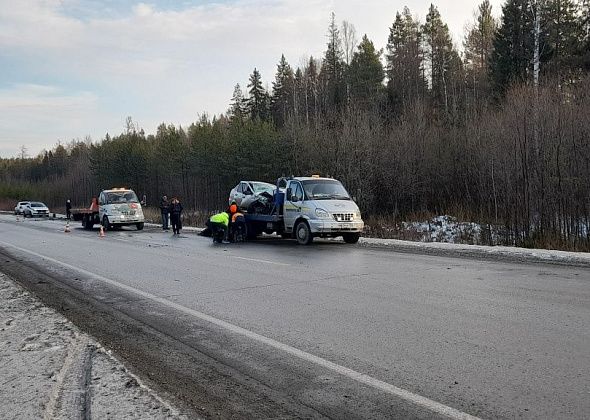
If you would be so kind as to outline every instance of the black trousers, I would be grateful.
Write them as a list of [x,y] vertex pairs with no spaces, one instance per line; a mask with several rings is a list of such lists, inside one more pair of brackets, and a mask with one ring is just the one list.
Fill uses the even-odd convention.
[[181,218],[180,215],[171,214],[171,222],[173,230],[173,232],[178,234],[182,228]]

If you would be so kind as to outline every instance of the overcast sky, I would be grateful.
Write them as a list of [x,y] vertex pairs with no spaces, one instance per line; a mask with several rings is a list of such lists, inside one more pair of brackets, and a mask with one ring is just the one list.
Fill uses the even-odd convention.
[[[236,82],[245,88],[249,75],[256,66],[262,73],[264,83],[270,86],[281,54],[295,67],[310,55],[321,57],[325,48],[330,12],[335,11],[337,21],[347,20],[355,26],[360,39],[365,32],[378,48],[385,47],[389,29],[397,12],[406,5],[423,21],[431,0],[333,0],[225,0],[209,1],[157,0],[145,2],[122,0],[0,0],[0,157],[15,157],[23,144],[32,156],[61,143],[90,136],[94,140],[101,140],[107,132],[115,136],[123,131],[126,117],[131,116],[138,125],[151,134],[160,122],[188,125],[205,112],[210,115],[226,112]],[[439,0],[436,4],[452,32],[456,44],[460,46],[466,23],[471,22],[479,0]],[[501,0],[491,0],[496,15],[500,14]]]

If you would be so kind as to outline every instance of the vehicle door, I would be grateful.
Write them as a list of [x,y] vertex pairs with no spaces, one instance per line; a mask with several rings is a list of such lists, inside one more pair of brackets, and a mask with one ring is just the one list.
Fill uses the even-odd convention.
[[304,196],[303,188],[300,182],[296,181],[289,181],[287,187],[285,204],[284,205],[284,218],[285,230],[289,232],[293,231],[295,220],[301,215]]
[[243,195],[243,184],[242,182],[238,184],[238,185],[233,193],[232,200],[234,202],[238,205],[238,208],[241,204],[241,203]]
[[99,214],[99,219],[101,222],[103,217],[106,213],[107,207],[106,198],[106,194],[102,191],[98,198]]

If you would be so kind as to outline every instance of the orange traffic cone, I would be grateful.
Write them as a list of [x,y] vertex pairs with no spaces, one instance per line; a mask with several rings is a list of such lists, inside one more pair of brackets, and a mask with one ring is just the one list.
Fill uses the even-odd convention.
[[70,233],[69,221],[66,221],[66,224],[64,229],[64,233]]
[[101,224],[100,228],[99,235],[100,238],[104,238],[106,236],[105,233],[103,226]]

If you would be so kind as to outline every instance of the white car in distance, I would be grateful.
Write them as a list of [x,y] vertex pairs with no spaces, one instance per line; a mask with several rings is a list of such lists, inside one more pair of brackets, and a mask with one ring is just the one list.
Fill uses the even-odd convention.
[[15,207],[14,212],[15,215],[23,214],[23,212],[26,207],[30,202],[31,201],[19,201]]
[[32,201],[34,202],[29,202],[24,206],[22,210],[22,214],[26,217],[49,217],[50,213],[49,209],[44,203],[40,202],[36,202]]

